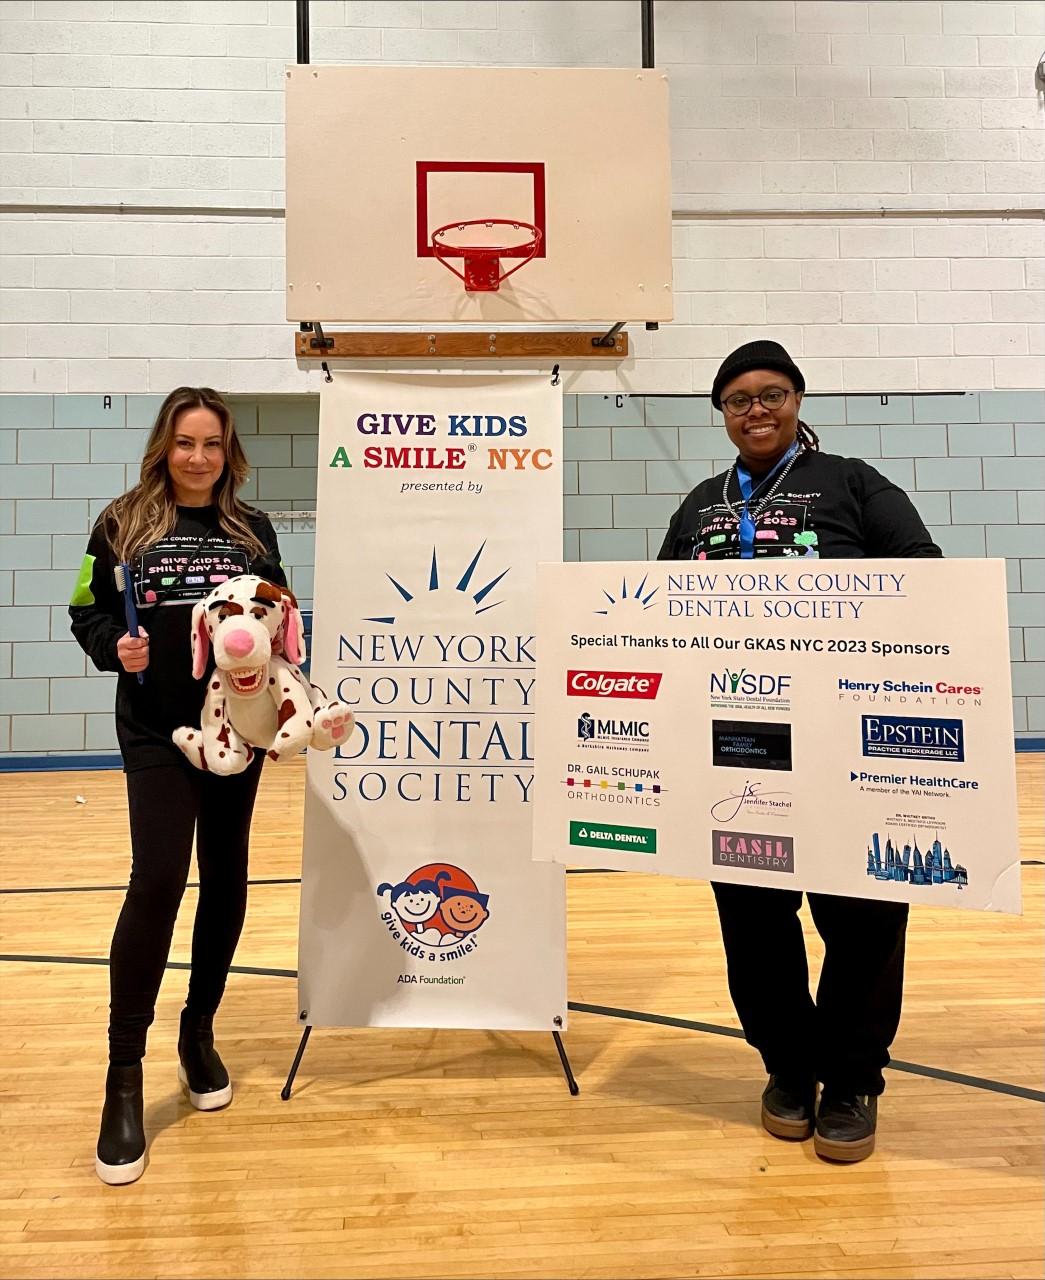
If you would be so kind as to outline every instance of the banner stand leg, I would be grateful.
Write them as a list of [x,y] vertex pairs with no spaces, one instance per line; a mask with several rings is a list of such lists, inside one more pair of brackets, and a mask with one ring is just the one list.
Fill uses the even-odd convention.
[[553,1029],[552,1034],[571,1096],[575,1097],[580,1093],[579,1085],[575,1078],[559,1032]]
[[[282,1100],[286,1101],[290,1099],[294,1082],[312,1030],[312,1025],[305,1025],[288,1077],[280,1095]],[[552,1033],[554,1041],[571,1096],[578,1097],[580,1090],[579,1085],[574,1075],[559,1032],[553,1029]]]
[[282,1100],[286,1101],[290,1099],[294,1081],[312,1030],[312,1025],[305,1025],[288,1077],[280,1095]]

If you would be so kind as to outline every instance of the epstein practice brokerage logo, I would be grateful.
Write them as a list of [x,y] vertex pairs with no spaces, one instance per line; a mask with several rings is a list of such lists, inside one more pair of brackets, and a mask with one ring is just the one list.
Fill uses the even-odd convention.
[[863,715],[862,720],[862,755],[870,757],[882,757],[886,756],[954,762],[964,762],[965,758],[963,721],[959,719],[941,719],[924,717]]
[[566,689],[567,696],[623,698],[651,700],[656,698],[663,677],[661,673],[614,671],[567,670]]
[[794,842],[791,836],[770,835],[744,832],[732,832],[712,830],[712,865],[748,870],[766,870],[784,873],[794,873]]

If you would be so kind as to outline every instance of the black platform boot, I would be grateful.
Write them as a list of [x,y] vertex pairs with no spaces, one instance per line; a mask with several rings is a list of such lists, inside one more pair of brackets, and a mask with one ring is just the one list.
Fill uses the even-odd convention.
[[141,1177],[145,1167],[146,1143],[143,1122],[143,1067],[139,1062],[129,1065],[110,1064],[106,1079],[105,1097],[96,1154],[96,1171],[99,1178],[108,1185],[122,1185],[134,1182]]
[[179,1080],[187,1087],[191,1104],[197,1109],[207,1111],[219,1109],[229,1104],[232,1098],[232,1088],[228,1073],[214,1047],[212,1015],[196,1015],[184,1008],[181,1015],[178,1051],[180,1061]]

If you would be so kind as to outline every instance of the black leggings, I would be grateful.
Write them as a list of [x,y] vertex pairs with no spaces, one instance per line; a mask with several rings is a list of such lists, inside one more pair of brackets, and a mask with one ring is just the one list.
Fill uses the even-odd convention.
[[200,885],[193,933],[187,1006],[194,1014],[213,1015],[220,1002],[245,917],[249,829],[264,756],[261,752],[242,774],[224,777],[197,771],[186,762],[128,772],[127,783],[133,864],[127,893],[114,933],[110,956],[109,1061],[131,1064],[143,1057],[181,900],[187,883],[195,828]]

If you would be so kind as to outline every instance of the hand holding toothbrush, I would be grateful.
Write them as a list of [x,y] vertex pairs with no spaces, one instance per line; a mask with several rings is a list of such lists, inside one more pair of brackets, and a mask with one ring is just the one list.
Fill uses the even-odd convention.
[[114,574],[116,587],[123,595],[128,632],[117,642],[117,656],[125,670],[136,675],[139,685],[144,682],[144,671],[149,663],[148,637],[138,623],[133,591],[133,581],[129,564],[120,564],[115,567]]

